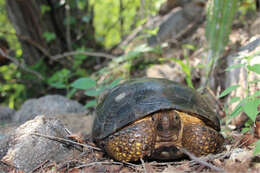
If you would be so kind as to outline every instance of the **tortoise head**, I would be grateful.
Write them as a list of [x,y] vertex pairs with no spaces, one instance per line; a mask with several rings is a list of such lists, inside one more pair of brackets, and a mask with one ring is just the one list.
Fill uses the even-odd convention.
[[180,143],[181,139],[182,125],[181,118],[177,111],[169,110],[165,110],[154,114],[153,117],[152,117],[155,123],[156,133],[157,134],[155,146],[153,154],[153,157],[162,159],[177,158],[182,156],[182,153],[175,147]]
[[160,111],[162,112],[153,115],[153,119],[155,120],[155,124],[157,132],[158,139],[156,140],[159,142],[174,142],[178,140],[179,139],[179,135],[181,128],[181,121],[180,117],[176,111]]

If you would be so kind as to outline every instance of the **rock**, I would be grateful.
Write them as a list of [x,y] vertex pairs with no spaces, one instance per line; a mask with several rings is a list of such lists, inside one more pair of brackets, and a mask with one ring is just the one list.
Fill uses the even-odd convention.
[[[227,100],[227,104],[233,97],[245,98],[246,96],[247,85],[248,81],[253,81],[258,80],[258,76],[257,74],[252,72],[248,74],[245,68],[239,67],[240,68],[235,68],[227,72],[226,71],[225,84],[225,88],[227,88],[230,86],[235,85],[239,85],[240,87],[238,88],[230,94]],[[228,56],[227,59],[227,63],[228,67],[239,64],[243,63],[247,63],[247,62],[244,57],[252,56],[252,58],[250,61],[250,65],[259,64],[260,64],[260,53],[259,55],[260,47],[260,36],[251,39],[251,41],[244,46],[242,46],[236,54]],[[241,113],[241,114],[232,119],[232,124],[236,126],[237,127],[239,127],[244,124],[245,120],[246,122],[248,118],[244,113]],[[260,90],[260,83],[258,82],[254,82],[256,83],[250,85],[250,89],[248,92],[249,96]],[[235,104],[229,105],[229,108],[233,111],[236,106],[236,102]]]
[[8,148],[9,136],[5,135],[2,135],[2,137],[0,133],[0,161],[1,159],[4,155],[5,155],[8,150]]
[[183,6],[184,4],[189,2],[189,0],[168,0],[160,6],[159,13],[160,15],[164,15],[168,13],[168,12],[174,8],[179,6]]
[[[160,24],[159,22],[157,26],[154,26],[159,28],[159,29],[156,35],[152,36],[148,39],[148,44],[151,46],[159,44],[163,42],[167,42],[174,41],[183,34],[186,34],[182,32],[185,31],[192,22],[197,21],[203,20],[203,16],[202,18],[203,13],[204,7],[203,7],[199,5],[194,1],[190,1],[190,3],[186,4],[183,8],[181,7],[174,8],[170,13],[164,16],[160,19]],[[191,30],[195,30],[194,28]]]
[[69,156],[71,152],[66,146],[59,142],[42,137],[32,135],[32,133],[37,133],[45,135],[58,137],[61,138],[65,138],[68,134],[63,124],[58,120],[53,118],[49,118],[42,115],[43,116],[37,116],[35,119],[28,121],[16,129],[14,133],[10,135],[8,142],[8,150],[4,156],[1,161],[6,164],[17,168],[25,172],[30,172],[38,166],[47,160],[55,161],[58,162],[63,160]]
[[57,114],[59,115],[55,115],[55,119],[56,118],[62,121],[63,124],[73,133],[78,133],[83,135],[90,134],[91,134],[92,130],[93,120],[94,122],[94,117],[93,115],[77,114]]
[[241,163],[245,162],[251,159],[252,157],[253,159],[253,153],[251,149],[251,151],[246,149],[239,148],[235,148],[232,152],[230,156],[230,160],[234,161],[232,162],[237,162],[237,161]]
[[0,142],[5,136],[5,135],[1,133],[0,134]]
[[31,99],[26,101],[22,106],[20,110],[15,113],[14,117],[14,121],[18,123],[22,123],[24,122],[32,119],[38,115],[43,114],[46,116],[52,116],[56,114],[60,114],[79,113],[83,113],[84,111],[84,107],[76,101],[71,100],[63,96],[57,95],[47,95],[49,96],[45,96],[38,99]]
[[10,121],[11,121],[12,118],[15,113],[15,110],[11,109],[8,107],[6,107],[0,106],[0,126],[2,123],[6,123]]
[[255,21],[253,23],[250,28],[250,31],[252,35],[259,35],[260,33],[260,28],[259,30],[260,27],[260,15],[258,15],[259,17],[257,17]]
[[175,81],[181,83],[183,83],[185,78],[185,74],[182,70],[180,66],[177,64],[168,64],[170,63],[166,64],[154,65],[147,69],[146,71],[146,75],[147,77],[160,78],[164,78]]

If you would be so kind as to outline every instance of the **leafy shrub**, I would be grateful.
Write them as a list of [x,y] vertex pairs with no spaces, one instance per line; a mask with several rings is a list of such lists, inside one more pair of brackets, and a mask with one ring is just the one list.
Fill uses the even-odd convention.
[[[244,91],[247,95],[243,98],[235,97],[231,98],[230,102],[225,105],[225,111],[229,118],[230,119],[234,118],[244,111],[246,115],[247,115],[252,123],[246,124],[246,128],[243,129],[242,132],[245,132],[249,130],[255,122],[257,116],[259,112],[258,109],[259,104],[260,106],[260,92],[259,90],[254,93],[250,96],[250,89],[251,85],[249,84],[253,84],[259,82],[259,79],[258,79],[254,81],[250,81],[247,77],[246,81],[247,85]],[[236,64],[227,68],[226,71],[229,71],[236,68],[242,68],[246,70],[247,71],[247,75],[248,77],[250,73],[255,73],[259,75],[260,75],[260,64],[258,64],[250,65],[250,60],[255,57],[253,56],[248,56],[240,58],[243,60],[241,64]],[[219,98],[221,98],[236,90],[242,86],[238,85],[232,85],[224,90],[220,95]],[[254,151],[255,154],[260,153],[260,140],[256,143],[256,147]],[[229,105],[233,104],[237,103],[235,108],[231,111],[228,109]],[[260,52],[255,53],[259,55]]]
[[117,85],[121,80],[121,78],[118,78],[114,80],[109,79],[104,81],[100,84],[96,84],[98,83],[94,80],[88,77],[83,77],[76,80],[72,83],[71,82],[70,86],[75,89],[80,89],[85,91],[85,95],[92,97],[95,97],[85,105],[85,108],[94,107],[97,105],[97,101],[96,100],[101,93],[108,89],[110,89]]

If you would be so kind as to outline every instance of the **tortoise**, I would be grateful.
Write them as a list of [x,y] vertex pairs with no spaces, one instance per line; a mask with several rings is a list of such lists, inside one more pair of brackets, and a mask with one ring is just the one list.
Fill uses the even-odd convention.
[[185,156],[181,149],[185,149],[197,156],[200,156],[219,152],[224,140],[223,136],[220,133],[220,124],[219,115],[213,111],[212,106],[208,102],[208,100],[199,94],[193,89],[169,80],[160,78],[137,78],[122,83],[109,90],[99,102],[96,109],[96,115],[92,130],[92,137],[94,142],[100,147],[105,150],[107,154],[118,161],[129,162],[134,162],[146,157],[147,158],[163,160],[172,160],[179,159]]

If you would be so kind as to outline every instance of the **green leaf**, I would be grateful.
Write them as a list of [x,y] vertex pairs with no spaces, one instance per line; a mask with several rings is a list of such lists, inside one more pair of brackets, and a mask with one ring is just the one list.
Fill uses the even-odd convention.
[[259,97],[260,95],[260,90],[258,91],[257,91],[251,96],[254,97]]
[[91,19],[91,17],[89,16],[83,16],[82,19],[83,22],[88,23]]
[[66,84],[68,79],[70,78],[71,72],[72,71],[68,71],[70,70],[63,68],[65,69],[62,69],[56,72],[50,77],[49,77],[47,81],[49,85],[55,88],[60,89],[66,88],[67,84]]
[[241,132],[244,133],[248,132],[250,129],[251,128],[243,128]]
[[242,112],[242,102],[244,101],[241,101],[234,109],[231,113],[230,112],[229,118],[234,118],[235,117]]
[[87,90],[84,94],[88,96],[96,97],[97,96],[100,94],[100,90],[98,89],[90,89],[92,90]]
[[58,82],[60,83],[49,83],[49,85],[57,89],[62,89],[66,88],[66,85],[64,83]]
[[183,47],[181,48],[185,48],[191,50],[195,50],[196,49],[194,45],[190,44],[185,44],[181,46]]
[[185,79],[187,83],[190,88],[194,88],[191,78],[190,68],[189,68],[188,64],[185,64],[182,60],[175,58],[171,58],[170,60],[174,61],[180,65],[183,71],[183,73],[184,71],[186,75]]
[[109,87],[110,89],[116,86],[122,79],[120,76],[119,78],[118,78],[108,85],[108,89]]
[[46,5],[45,6],[44,4],[40,6],[42,16],[43,15],[45,14],[45,12],[49,12],[51,10],[50,6]]
[[232,65],[225,69],[225,71],[229,71],[236,68],[239,68],[244,66],[244,64],[235,64],[233,65]]
[[254,155],[256,155],[260,153],[260,140],[258,140],[255,144],[256,146],[253,152]]
[[64,19],[64,24],[67,25],[71,25],[76,24],[76,20],[75,17],[71,16],[68,17]]
[[255,64],[251,66],[249,64],[248,68],[249,70],[254,72],[258,74],[260,74],[260,64]]
[[257,109],[259,102],[260,101],[256,98],[248,100],[247,100],[243,106],[243,109],[244,111],[250,119],[254,122],[256,119],[256,117],[258,113],[258,109]]
[[83,107],[86,109],[92,107],[96,107],[97,105],[97,104],[96,100],[90,100],[92,101],[88,101],[88,103]]
[[96,81],[95,81],[90,78],[86,77],[84,78],[80,78],[72,83],[71,86],[72,87],[79,89],[83,89],[84,90],[92,88],[96,86]]
[[47,42],[51,42],[51,41],[56,39],[56,34],[54,33],[49,32],[45,32],[44,31],[43,36]]
[[240,100],[240,97],[232,97],[228,104],[229,105],[230,105]]
[[260,79],[256,79],[248,82],[250,84],[254,84],[260,82]]
[[238,85],[233,85],[229,87],[222,92],[218,98],[221,98],[225,96],[239,87],[241,86]]

